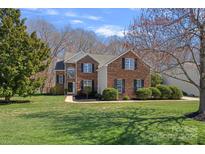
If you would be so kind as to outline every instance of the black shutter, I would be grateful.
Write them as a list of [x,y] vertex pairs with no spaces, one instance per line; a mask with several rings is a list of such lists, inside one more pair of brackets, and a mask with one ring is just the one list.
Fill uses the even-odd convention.
[[94,86],[94,80],[92,80],[92,91],[94,92],[95,87]]
[[135,69],[137,69],[137,59],[135,59]]
[[82,79],[80,84],[81,86],[81,90],[85,89],[82,87],[84,87],[83,84],[83,80]]
[[137,89],[136,86],[136,82],[138,81],[134,80],[133,82],[134,86],[133,84],[134,91],[135,93]]
[[59,83],[59,75],[56,75],[56,83]]
[[143,89],[144,86],[144,80],[141,80],[141,85]]
[[122,58],[122,69],[126,68],[125,67],[125,58]]
[[125,93],[125,79],[123,79],[122,82],[122,93]]
[[95,69],[94,68],[94,64],[92,64],[92,70],[93,74]]
[[83,67],[83,63],[81,63],[81,72],[84,72]]
[[63,74],[63,84],[65,81],[65,76]]
[[115,79],[114,82],[114,88],[118,89],[117,88],[117,79]]

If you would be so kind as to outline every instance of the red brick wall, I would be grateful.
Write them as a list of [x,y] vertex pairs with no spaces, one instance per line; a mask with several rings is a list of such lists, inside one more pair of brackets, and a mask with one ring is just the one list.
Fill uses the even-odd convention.
[[[77,90],[78,92],[81,88],[81,81],[84,80],[94,80],[94,90],[97,91],[97,72],[96,70],[98,66],[98,62],[97,62],[92,58],[89,56],[85,56],[85,57],[78,61],[77,64]],[[81,72],[81,63],[90,63],[94,64],[94,73],[85,73]]]
[[[144,87],[149,87],[150,85],[150,68],[137,56],[132,52],[130,51],[120,57],[108,65],[107,71],[108,73],[107,80],[108,78],[107,86],[110,87],[114,87],[114,80],[117,79],[125,79],[125,93],[120,97],[127,95],[132,98],[136,97],[135,96],[134,88],[133,85],[134,85],[133,80],[138,79],[144,79]],[[122,58],[132,58],[137,59],[137,69],[135,70],[124,70],[122,67]]]

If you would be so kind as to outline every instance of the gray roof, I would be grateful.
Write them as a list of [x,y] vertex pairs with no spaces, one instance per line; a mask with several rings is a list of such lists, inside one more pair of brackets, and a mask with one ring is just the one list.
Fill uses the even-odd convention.
[[66,53],[65,55],[64,62],[67,63],[74,63],[81,59],[82,58],[88,55],[89,56],[91,57],[99,63],[99,67],[103,66],[106,63],[112,59],[118,56],[114,55],[102,54],[96,54],[86,53],[81,51],[79,52],[74,54],[72,53]]
[[63,61],[59,61],[56,63],[55,70],[64,70],[64,61],[62,60]]

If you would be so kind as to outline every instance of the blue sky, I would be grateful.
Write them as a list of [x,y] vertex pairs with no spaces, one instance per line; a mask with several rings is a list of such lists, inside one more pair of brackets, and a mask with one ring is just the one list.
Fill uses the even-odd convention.
[[139,14],[140,10],[136,9],[107,9],[109,8],[103,9],[102,8],[96,9],[87,9],[89,8],[83,9],[76,9],[71,8],[67,9],[44,9],[29,8],[25,9],[21,9],[22,13],[22,16],[27,18],[28,20],[31,19],[44,19],[55,25],[58,29],[62,28],[67,25],[71,25],[74,28],[83,28],[87,30],[91,30],[95,32],[96,34],[100,36],[107,37],[115,35],[119,36],[123,36],[123,32],[128,25],[129,25],[133,18],[139,16]]

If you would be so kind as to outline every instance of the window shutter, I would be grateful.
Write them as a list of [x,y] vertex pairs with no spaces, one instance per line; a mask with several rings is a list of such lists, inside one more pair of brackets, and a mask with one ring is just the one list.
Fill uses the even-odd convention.
[[115,79],[114,82],[114,88],[118,89],[117,88],[117,79]]
[[94,64],[92,64],[92,70],[93,74],[95,69],[94,68]]
[[135,69],[137,69],[137,59],[135,59]]
[[134,92],[137,90],[136,85],[136,80],[134,80],[133,83]]
[[83,81],[82,79],[80,85],[81,83],[81,90],[83,90]]
[[93,92],[95,88],[94,87],[94,80],[92,80],[92,90]]
[[83,67],[83,63],[81,63],[81,72],[84,72]]
[[63,74],[63,84],[65,81],[65,76]]
[[125,58],[122,58],[122,69],[126,68],[125,67]]
[[56,83],[59,83],[59,75],[56,75]]
[[141,85],[143,89],[144,86],[144,80],[141,80]]
[[123,79],[122,81],[122,85],[123,89],[122,87],[122,93],[125,93],[125,79]]

